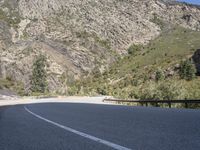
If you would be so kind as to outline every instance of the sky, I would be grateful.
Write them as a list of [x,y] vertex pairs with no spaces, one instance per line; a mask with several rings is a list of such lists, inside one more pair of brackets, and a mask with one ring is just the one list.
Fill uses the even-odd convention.
[[182,1],[194,4],[199,4],[200,6],[200,0],[179,0],[177,1]]

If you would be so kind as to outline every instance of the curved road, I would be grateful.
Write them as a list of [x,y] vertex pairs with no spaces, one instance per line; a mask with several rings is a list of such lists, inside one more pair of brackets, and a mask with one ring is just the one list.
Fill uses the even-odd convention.
[[122,149],[126,150],[130,149],[137,150],[200,150],[200,110],[168,109],[146,107],[135,107],[93,104],[67,103],[46,103],[42,104],[35,104],[0,107],[0,150],[107,150]]

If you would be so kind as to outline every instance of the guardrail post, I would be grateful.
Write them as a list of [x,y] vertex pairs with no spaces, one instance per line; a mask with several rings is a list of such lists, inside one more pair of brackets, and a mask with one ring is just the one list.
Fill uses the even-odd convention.
[[189,103],[185,102],[185,108],[188,108],[188,104]]
[[170,109],[171,107],[171,102],[168,103],[169,107]]
[[156,107],[159,107],[158,102],[156,102]]
[[148,107],[148,102],[144,103],[146,104],[146,107]]

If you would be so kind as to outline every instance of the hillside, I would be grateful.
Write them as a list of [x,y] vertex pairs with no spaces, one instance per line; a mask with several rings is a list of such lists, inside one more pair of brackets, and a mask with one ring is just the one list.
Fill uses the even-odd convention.
[[189,30],[196,31],[200,31],[200,10],[197,6],[169,1],[153,0],[101,0],[97,1],[91,0],[33,0],[0,0],[0,75],[2,79],[10,78],[14,81],[22,82],[25,92],[29,94],[30,86],[30,78],[32,71],[32,66],[36,56],[42,53],[47,56],[48,68],[47,66],[48,82],[48,89],[53,92],[66,93],[68,90],[68,85],[70,85],[76,80],[83,76],[93,74],[93,72],[103,72],[108,69],[110,65],[117,61],[118,59],[127,55],[127,50],[132,44],[147,45],[151,41],[159,37],[163,32],[167,32],[173,30],[174,26],[180,26]]
[[[200,99],[200,87],[199,85],[200,79],[198,76],[194,79],[189,81],[180,78],[179,74],[179,70],[181,61],[194,57],[200,47],[200,32],[194,31],[180,27],[174,27],[173,29],[167,32],[162,33],[159,37],[151,41],[148,45],[144,46],[132,46],[129,48],[134,50],[134,53],[132,53],[112,65],[110,69],[103,74],[97,73],[92,76],[85,79],[77,83],[76,87],[71,87],[71,93],[81,94],[96,95],[100,94],[107,95],[112,95],[119,98],[149,98],[143,94],[153,94],[154,90],[158,90],[159,86],[164,86],[161,88],[172,88],[173,92],[178,92],[177,99]],[[160,81],[156,81],[156,71],[162,71],[164,77]],[[198,56],[197,56],[199,61],[199,54]]]

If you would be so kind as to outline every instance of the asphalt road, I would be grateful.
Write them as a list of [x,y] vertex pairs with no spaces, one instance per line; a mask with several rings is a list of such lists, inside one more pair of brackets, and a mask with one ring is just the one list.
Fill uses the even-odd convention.
[[[0,107],[0,150],[112,150],[115,145],[125,149],[142,150],[200,150],[200,110],[169,109],[137,107],[119,106],[107,105],[68,103],[47,103],[45,104],[39,104],[21,105],[5,107]],[[32,114],[24,109],[26,108],[34,114]]]

